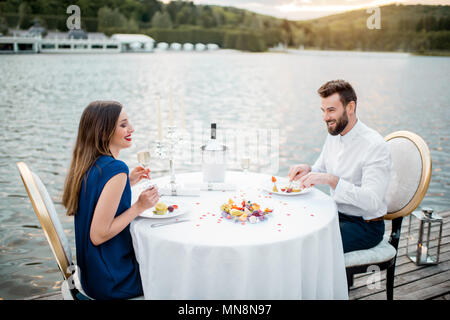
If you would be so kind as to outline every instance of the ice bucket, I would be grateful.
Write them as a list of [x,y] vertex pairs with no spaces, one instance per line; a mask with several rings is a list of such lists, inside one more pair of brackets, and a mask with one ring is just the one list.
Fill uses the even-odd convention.
[[227,148],[225,145],[221,145],[217,144],[214,148],[210,148],[206,145],[201,146],[202,158],[202,162],[203,182],[211,183],[216,182],[224,182],[225,178],[226,167],[227,153]]

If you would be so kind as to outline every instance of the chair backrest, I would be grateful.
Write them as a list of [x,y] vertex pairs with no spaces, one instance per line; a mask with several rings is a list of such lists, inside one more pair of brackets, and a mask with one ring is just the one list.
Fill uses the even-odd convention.
[[59,268],[65,279],[69,279],[72,274],[70,266],[72,265],[72,258],[70,246],[59,219],[52,200],[46,188],[38,176],[31,171],[26,164],[22,162],[18,162],[17,165],[23,182],[35,212],[41,225],[47,240],[51,248]]
[[384,218],[390,220],[400,217],[405,217],[415,210],[421,202],[427,191],[430,182],[432,165],[431,157],[429,149],[426,143],[420,136],[408,131],[399,131],[391,133],[384,139],[388,142],[391,154],[393,167],[391,179],[387,193],[387,213]]

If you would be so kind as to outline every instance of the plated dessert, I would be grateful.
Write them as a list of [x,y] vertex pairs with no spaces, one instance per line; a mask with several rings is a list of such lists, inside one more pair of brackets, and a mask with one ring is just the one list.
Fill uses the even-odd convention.
[[278,188],[276,184],[277,180],[274,176],[272,176],[272,180],[273,186],[272,191],[277,193],[281,192],[288,193],[295,193],[302,192],[303,189],[299,188],[297,184],[295,182],[291,182],[288,184],[280,188]]
[[266,177],[262,182],[262,186],[261,186],[263,190],[271,195],[273,194],[287,196],[294,196],[306,194],[310,192],[314,189],[313,187],[307,188],[300,188],[298,181],[290,181],[284,177],[278,177],[272,176],[270,181]]
[[169,212],[170,213],[172,213],[178,210],[178,205],[168,205],[162,202],[158,202],[155,206],[153,212],[154,214],[159,215],[164,215]]
[[245,224],[245,222],[254,223],[266,221],[267,219],[273,211],[273,209],[266,208],[262,210],[260,205],[256,203],[252,203],[251,201],[242,200],[242,201],[239,205],[230,198],[227,203],[222,204],[220,208],[222,210],[222,214],[227,220],[236,222],[240,222]]

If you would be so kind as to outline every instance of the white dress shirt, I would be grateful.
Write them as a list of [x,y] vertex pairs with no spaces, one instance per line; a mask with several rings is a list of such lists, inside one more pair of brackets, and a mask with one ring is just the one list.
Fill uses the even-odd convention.
[[358,120],[352,129],[344,135],[339,134],[335,136],[328,134],[320,156],[312,167],[312,172],[327,172],[340,178],[335,189],[330,188],[330,192],[337,205],[339,212],[354,216],[361,216],[367,221],[387,214],[386,192],[388,188],[392,166],[391,157],[388,145],[381,135]]

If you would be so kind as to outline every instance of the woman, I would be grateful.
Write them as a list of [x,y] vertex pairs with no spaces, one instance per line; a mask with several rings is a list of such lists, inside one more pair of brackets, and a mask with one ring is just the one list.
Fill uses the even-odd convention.
[[77,263],[80,269],[80,282],[85,292],[94,299],[125,299],[143,295],[138,263],[135,258],[129,226],[130,222],[145,210],[154,206],[159,198],[156,188],[144,190],[136,202],[131,206],[131,191],[130,187],[144,178],[149,178],[149,171],[141,167],[135,168],[129,175],[129,169],[125,163],[117,159],[121,150],[131,146],[131,135],[134,131],[120,103],[108,101],[94,101],[88,105],[82,114],[69,172],[64,186],[63,203],[67,210],[67,214],[75,216],[75,228]]

